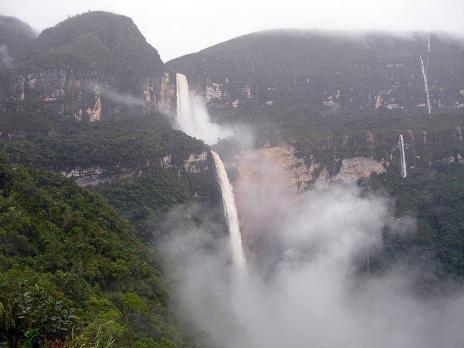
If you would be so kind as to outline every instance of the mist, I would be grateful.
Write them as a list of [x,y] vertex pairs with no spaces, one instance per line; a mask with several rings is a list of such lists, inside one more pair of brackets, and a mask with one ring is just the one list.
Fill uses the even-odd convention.
[[[0,1],[0,12],[7,15],[16,16],[40,30],[54,25],[70,16],[90,10],[99,10],[110,11],[131,16],[152,45],[158,49],[164,61],[200,50],[204,48],[237,36],[260,30],[280,28],[315,28],[335,30],[373,30],[400,31],[444,31],[462,35],[464,31],[462,16],[464,4],[461,0],[391,0],[387,2],[376,2],[365,0],[328,0],[324,1],[312,0],[303,1],[291,0],[284,3],[259,0],[250,1],[240,0],[229,2],[206,0],[194,2],[176,0],[167,2],[160,2],[109,0],[68,0],[65,7],[56,0],[46,0],[39,2],[31,0]],[[159,35],[166,32],[170,35]]]
[[98,91],[99,94],[105,98],[115,103],[124,105],[130,107],[141,107],[146,106],[146,102],[142,99],[127,93],[121,93],[111,88],[97,84],[91,83],[86,87],[90,92],[95,93]]
[[3,68],[9,69],[13,67],[13,59],[9,53],[8,47],[6,45],[2,44],[1,46],[0,44],[0,67],[5,67]]
[[[309,190],[296,198],[270,186],[272,182],[264,180],[259,186],[250,182],[248,198],[247,209],[255,210],[251,214],[267,226],[260,231],[250,231],[267,235],[267,242],[254,244],[255,251],[248,251],[248,272],[238,272],[231,262],[228,237],[210,217],[192,220],[191,216],[198,215],[199,207],[178,207],[170,213],[165,226],[171,232],[162,247],[168,261],[168,270],[183,311],[198,329],[207,333],[210,346],[219,347],[409,347],[464,347],[464,334],[461,328],[461,320],[464,314],[464,297],[462,291],[449,293],[445,296],[416,296],[415,287],[417,269],[406,264],[399,264],[380,274],[370,274],[366,272],[367,255],[375,255],[383,250],[382,234],[385,227],[389,227],[390,233],[414,233],[414,225],[409,218],[403,223],[391,215],[392,203],[388,197],[362,194],[356,185],[331,185],[327,190]],[[268,218],[278,212],[279,218],[266,223]],[[250,261],[259,258],[260,262]]]
[[228,138],[234,134],[234,129],[226,125],[222,125],[212,122],[203,99],[199,96],[190,96],[190,109],[191,115],[188,116],[188,122],[176,126],[190,136],[200,139],[210,146],[216,143],[221,139]]
[[101,88],[100,91],[103,96],[112,101],[116,103],[122,104],[131,107],[138,106],[142,107],[146,105],[145,101],[132,95],[128,94],[120,93],[108,88]]

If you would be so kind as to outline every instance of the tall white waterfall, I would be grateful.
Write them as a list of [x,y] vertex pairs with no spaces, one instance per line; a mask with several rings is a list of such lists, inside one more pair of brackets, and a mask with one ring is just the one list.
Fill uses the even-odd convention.
[[226,138],[232,134],[231,130],[212,122],[205,105],[199,96],[190,97],[187,77],[184,74],[176,73],[176,89],[177,111],[176,119],[180,129],[189,135],[200,139],[210,145],[214,144],[220,139]]
[[182,74],[176,73],[176,92],[177,114],[177,121],[182,130],[188,134],[192,135],[194,129],[193,122],[193,117],[191,103],[190,99],[188,82],[186,76]]
[[424,82],[424,86],[426,95],[426,103],[429,116],[431,114],[431,110],[430,95],[429,90],[427,73],[427,69],[422,58],[422,56],[420,56],[421,68]]
[[401,155],[401,176],[404,178],[406,178],[407,174],[407,166],[406,162],[404,146],[404,141],[402,133],[399,137],[399,144]]
[[231,251],[234,264],[240,268],[242,268],[246,265],[246,261],[242,243],[241,233],[240,231],[237,211],[235,203],[233,189],[230,183],[223,163],[219,155],[215,152],[211,151],[214,162],[218,180],[221,191],[224,214],[229,232]]

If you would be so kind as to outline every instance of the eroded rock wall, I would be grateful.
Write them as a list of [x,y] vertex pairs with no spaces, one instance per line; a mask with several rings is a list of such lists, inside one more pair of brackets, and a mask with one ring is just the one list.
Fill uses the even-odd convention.
[[301,193],[310,188],[321,190],[325,189],[331,182],[351,182],[374,173],[380,173],[385,171],[385,164],[365,157],[356,157],[344,159],[337,175],[330,175],[326,165],[312,161],[308,163],[303,159],[296,156],[294,148],[283,144],[276,146],[267,146],[253,150],[246,151],[237,156],[231,164],[230,172],[236,173],[232,176],[235,195],[243,241],[248,256],[255,259],[254,261],[259,263],[267,258],[266,254],[261,256],[261,251],[272,249],[273,242],[272,238],[273,234],[282,222],[288,209],[296,209],[300,201]]
[[149,76],[130,88],[121,88],[121,82],[115,76],[107,75],[97,70],[78,71],[71,69],[39,70],[20,74],[12,81],[7,93],[0,101],[0,109],[5,113],[16,113],[28,109],[34,110],[39,107],[54,112],[73,115],[78,120],[98,121],[104,118],[110,118],[128,111],[145,112],[157,111],[168,114],[173,112],[172,101],[175,95],[168,73],[161,76]]

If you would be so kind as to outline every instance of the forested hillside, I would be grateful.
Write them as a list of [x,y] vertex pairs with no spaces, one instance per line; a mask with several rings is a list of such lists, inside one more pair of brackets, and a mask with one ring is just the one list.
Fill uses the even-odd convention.
[[31,46],[36,34],[29,25],[13,17],[4,16],[0,15],[0,44],[2,47],[1,54],[0,54],[2,65],[6,63],[13,64],[13,59],[26,55]]
[[86,66],[109,76],[120,83],[125,83],[130,88],[134,88],[136,83],[145,77],[158,75],[163,68],[163,64],[156,49],[149,45],[132,20],[127,17],[105,12],[91,12],[72,17],[54,26],[43,31],[33,43],[33,53],[26,54],[24,60],[21,64],[21,70],[28,71],[34,71],[34,69],[49,69],[72,68],[80,70]]
[[[122,114],[129,109],[156,111],[160,102],[160,86],[164,71],[164,65],[156,49],[150,45],[131,19],[125,16],[107,12],[97,11],[73,16],[56,25],[41,32],[38,37],[19,40],[20,36],[13,40],[7,34],[19,26],[20,21],[16,19],[14,27],[9,21],[1,20],[9,25],[7,32],[0,36],[0,45],[9,51],[18,52],[14,57],[14,63],[8,67],[8,79],[4,79],[1,84],[3,87],[0,94],[0,110],[11,113],[40,109],[69,114],[78,119],[96,121]],[[0,65],[0,72],[6,69]]]
[[[175,206],[195,203],[206,208],[220,228],[224,220],[206,144],[174,128],[174,114],[161,114],[162,105],[176,105],[175,73],[186,73],[192,94],[202,94],[216,122],[237,126],[247,125],[252,131],[251,149],[282,148],[284,169],[313,181],[305,188],[313,188],[320,179],[331,185],[345,160],[355,159],[352,171],[364,171],[365,177],[357,182],[366,194],[387,195],[396,223],[413,220],[414,234],[391,234],[388,225],[383,234],[385,249],[369,256],[369,271],[376,277],[402,261],[421,268],[416,283],[419,292],[426,295],[442,292],[449,278],[461,284],[464,278],[464,72],[461,62],[464,50],[461,40],[441,33],[412,33],[397,36],[379,32],[348,33],[301,30],[270,31],[245,35],[164,64],[130,18],[106,12],[88,12],[67,19],[36,36],[30,27],[14,18],[0,17],[0,347],[118,347],[151,348],[198,347],[205,335],[185,323],[185,317],[174,310],[178,302],[167,284],[164,261],[156,252],[166,232],[162,227],[167,213]],[[242,155],[242,127],[237,138],[214,146],[225,162],[232,182],[241,175],[233,162]],[[422,62],[427,65],[431,95],[431,113],[427,111]],[[362,163],[375,164],[382,174],[372,174]],[[400,177],[401,160],[406,160],[407,177]],[[201,225],[196,216],[186,213],[193,224]],[[398,141],[400,134],[404,142],[404,159]],[[363,257],[359,274],[366,269]],[[268,174],[250,169],[257,176]]]
[[169,155],[170,161],[169,165],[183,171],[184,161],[193,153],[200,153],[205,150],[205,146],[202,142],[192,138],[179,131],[173,130],[166,116],[158,114],[141,115],[133,114],[122,117],[118,120],[93,124],[77,122],[71,117],[47,112],[32,112],[12,115],[1,115],[0,120],[0,147],[11,162],[25,164],[59,172],[70,172],[74,170],[84,170],[90,168],[99,168],[102,178],[114,175],[116,179],[123,176],[133,176],[146,172],[160,172],[163,158]]
[[[185,73],[197,90],[207,97],[210,107],[235,110],[239,113],[241,108],[252,106],[270,111],[274,109],[293,109],[297,107],[306,109],[304,115],[315,114],[354,112],[361,113],[384,110],[409,112],[419,110],[424,114],[428,114],[422,66],[426,72],[430,93],[431,113],[461,108],[464,103],[463,88],[464,70],[459,62],[464,52],[461,38],[441,33],[412,32],[395,34],[382,32],[346,32],[303,30],[272,30],[247,34],[172,60],[166,63],[169,70]],[[254,114],[249,112],[248,117],[253,118]]]
[[168,293],[162,283],[159,263],[135,235],[134,227],[118,216],[105,200],[93,193],[78,187],[70,180],[58,175],[25,168],[21,166],[11,166],[1,159],[0,168],[0,333],[1,340],[7,340],[10,347],[47,346],[54,342],[55,346],[80,347],[108,346],[112,344],[121,347],[175,347],[167,341],[182,341],[174,326],[175,322],[168,308]]
[[442,283],[451,277],[462,283],[464,278],[464,217],[462,213],[464,206],[464,167],[460,164],[454,164],[450,166],[441,165],[423,172],[418,172],[404,179],[392,174],[375,175],[368,179],[361,181],[361,186],[378,194],[387,194],[394,199],[394,214],[400,220],[412,218],[416,224],[414,233],[406,235],[385,234],[385,241],[386,247],[383,253],[373,259],[371,264],[374,269],[386,269],[399,260],[420,269],[418,284],[418,290],[424,293],[431,292],[439,292],[450,284]]
[[[56,26],[43,31],[37,39],[28,26],[12,18],[1,17],[0,44],[9,60],[0,67],[2,95],[0,117],[0,346],[19,347],[193,347],[195,343],[172,310],[173,297],[166,288],[162,262],[155,251],[161,238],[161,224],[164,216],[172,206],[196,200],[208,200],[210,176],[194,160],[207,149],[202,142],[172,128],[170,117],[154,112],[163,65],[156,50],[148,44],[131,19],[105,12],[92,12],[70,18]],[[76,182],[82,185],[101,185],[91,190],[77,187]],[[100,106],[98,112],[94,111],[95,102]]]

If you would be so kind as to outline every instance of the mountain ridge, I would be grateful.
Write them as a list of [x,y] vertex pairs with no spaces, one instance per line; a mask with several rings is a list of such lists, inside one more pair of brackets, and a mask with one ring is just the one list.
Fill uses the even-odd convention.
[[254,105],[271,109],[278,105],[284,107],[298,103],[306,104],[315,111],[322,110],[353,112],[367,111],[373,112],[379,109],[398,110],[426,110],[423,72],[421,68],[421,57],[426,64],[432,111],[453,110],[464,106],[463,91],[464,72],[459,61],[464,52],[464,40],[455,36],[439,33],[415,32],[405,35],[380,31],[364,32],[355,32],[299,30],[270,30],[241,36],[165,63],[168,70],[186,74],[197,92],[207,98],[210,105],[222,109],[239,109],[241,105]]
[[164,65],[157,50],[148,43],[133,21],[128,17],[107,12],[99,11],[85,13],[71,17],[41,32],[29,45],[27,51],[15,60],[15,67],[9,73],[9,78],[4,85],[0,103],[4,112],[16,112],[25,108],[34,108],[37,102],[51,111],[63,113],[72,113],[76,118],[95,121],[116,116],[131,108],[155,110],[160,102],[160,87],[164,72]]

